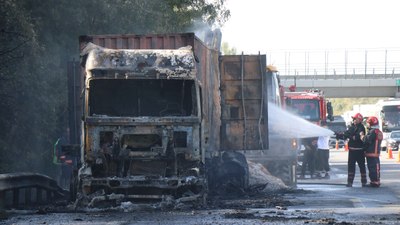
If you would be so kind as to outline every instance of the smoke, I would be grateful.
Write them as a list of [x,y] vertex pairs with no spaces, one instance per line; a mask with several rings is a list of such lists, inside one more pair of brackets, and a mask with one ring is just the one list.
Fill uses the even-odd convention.
[[282,137],[293,138],[302,138],[324,136],[331,136],[334,134],[331,130],[321,127],[306,120],[279,108],[275,105],[269,102],[268,106],[269,108],[268,112],[269,120],[268,118],[270,132],[274,135],[277,135]]
[[197,20],[192,23],[192,25],[185,31],[188,32],[192,32],[196,34],[194,35],[198,38],[205,44],[210,48],[213,49],[220,50],[221,43],[222,39],[222,35],[220,29],[216,26],[212,26],[201,20]]
[[212,27],[207,24],[199,20],[193,22],[192,26],[188,29],[188,32],[194,32],[197,38],[198,37],[201,41],[205,42],[206,40],[207,34],[212,31]]

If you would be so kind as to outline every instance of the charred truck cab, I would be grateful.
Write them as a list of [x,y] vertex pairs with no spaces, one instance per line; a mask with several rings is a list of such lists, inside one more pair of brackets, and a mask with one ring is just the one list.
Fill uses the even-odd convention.
[[[290,149],[290,145],[270,152],[275,154],[263,154],[264,150],[269,150],[268,101],[279,101],[279,89],[276,76],[271,76],[272,71],[266,71],[266,55],[221,56],[219,52],[221,36],[219,31],[210,32],[202,42],[193,33],[148,35],[100,35],[80,37],[81,55],[81,77],[76,78],[72,96],[81,96],[82,105],[75,108],[83,114],[81,124],[71,124],[70,128],[72,134],[81,134],[81,155],[79,172],[75,176],[72,189],[76,199],[76,205],[86,205],[93,206],[105,201],[116,202],[126,200],[137,202],[141,200],[170,200],[174,202],[194,202],[203,203],[208,194],[225,193],[225,189],[233,186],[239,190],[244,190],[248,187],[249,171],[246,157],[258,151],[256,158],[269,158],[268,162],[276,162],[276,155],[292,156],[295,152]],[[81,131],[71,127],[82,127]],[[293,176],[289,180],[293,186]],[[78,114],[74,112],[75,122]]]
[[83,166],[79,170],[80,189],[85,196],[99,192],[103,193],[90,199],[89,205],[101,200],[110,199],[112,193],[114,198],[133,199],[161,199],[170,195],[174,197],[179,196],[203,196],[206,191],[206,186],[204,168],[204,149],[201,142],[201,126],[202,122],[201,109],[200,83],[196,76],[195,56],[189,46],[178,49],[158,50],[107,49],[89,42],[84,45],[82,52],[85,75],[84,98]]

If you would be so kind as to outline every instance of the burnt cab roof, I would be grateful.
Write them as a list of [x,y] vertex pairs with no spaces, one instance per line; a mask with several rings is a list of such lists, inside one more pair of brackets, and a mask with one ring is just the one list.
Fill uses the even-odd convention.
[[111,49],[102,47],[89,42],[86,45],[81,52],[82,64],[85,68],[86,72],[89,76],[96,76],[96,74],[107,75],[109,71],[116,71],[108,75],[114,75],[118,74],[126,77],[138,75],[144,76],[165,76],[168,78],[195,78],[196,74],[195,67],[195,58],[191,46],[188,46],[177,49]]

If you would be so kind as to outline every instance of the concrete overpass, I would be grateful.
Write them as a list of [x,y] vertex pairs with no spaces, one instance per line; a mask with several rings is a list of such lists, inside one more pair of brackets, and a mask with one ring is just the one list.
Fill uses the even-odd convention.
[[373,49],[338,49],[318,50],[314,49],[304,50],[282,50],[270,51],[268,55],[269,62],[273,64],[280,70],[282,84],[287,87],[296,83],[297,90],[316,88],[323,90],[328,97],[338,98],[347,97],[395,97],[397,92],[399,92],[400,78],[400,48],[375,48]]
[[300,91],[313,88],[323,90],[327,98],[346,98],[373,97],[400,97],[398,93],[400,92],[400,74],[375,74],[371,75],[369,74],[365,75],[361,74],[362,75],[285,75],[281,75],[281,83],[286,89],[291,85],[296,84],[296,90]]

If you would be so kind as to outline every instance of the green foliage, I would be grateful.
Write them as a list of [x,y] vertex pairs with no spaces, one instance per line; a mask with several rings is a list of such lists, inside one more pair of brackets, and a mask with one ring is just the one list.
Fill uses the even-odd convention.
[[0,0],[0,129],[2,134],[0,138],[0,173],[23,171],[41,172],[54,176],[58,168],[52,165],[52,148],[54,143],[67,127],[67,82],[66,65],[68,61],[79,57],[78,37],[85,34],[168,33],[187,31],[193,28],[194,24],[213,25],[222,25],[229,17],[229,12],[224,6],[224,0],[218,0],[213,2],[202,0],[56,0]]
[[228,43],[227,42],[223,42],[221,48],[221,52],[222,50],[223,55],[236,55],[237,51],[238,50],[234,47],[230,47]]
[[378,102],[381,98],[332,98],[334,99],[329,99],[332,104],[334,112],[334,115],[340,115],[344,114],[344,112],[353,110],[353,105],[368,104],[374,104]]
[[230,16],[230,11],[226,9],[224,5],[224,1],[220,0],[215,0],[211,3],[205,0],[168,0],[166,1],[170,8],[172,8],[174,13],[173,17],[183,22],[187,23],[191,23],[200,18],[205,22],[210,25],[216,24],[217,25],[222,26]]

